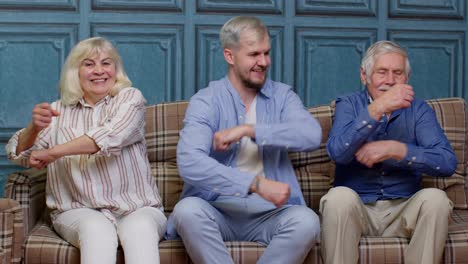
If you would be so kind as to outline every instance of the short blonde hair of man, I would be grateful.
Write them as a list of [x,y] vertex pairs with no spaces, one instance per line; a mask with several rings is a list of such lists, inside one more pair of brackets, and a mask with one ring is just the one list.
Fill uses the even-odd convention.
[[409,79],[411,72],[411,68],[407,52],[401,46],[394,42],[386,40],[382,40],[384,41],[379,41],[370,46],[366,52],[362,60],[361,64],[361,68],[365,71],[366,77],[366,82],[371,83],[370,77],[372,73],[376,59],[380,56],[389,53],[396,53],[402,55],[405,59],[405,74],[407,79]]
[[64,105],[73,105],[83,98],[84,94],[80,84],[79,73],[79,68],[84,60],[102,52],[106,52],[115,63],[116,71],[116,81],[114,87],[110,90],[110,95],[114,96],[124,88],[131,87],[132,84],[125,72],[121,58],[116,48],[112,44],[111,42],[101,37],[93,37],[80,41],[70,52],[62,68],[59,85],[61,93],[61,100]]
[[242,32],[248,30],[252,30],[256,32],[256,35],[259,39],[269,35],[268,29],[262,21],[258,18],[250,16],[236,16],[227,21],[223,26],[220,31],[220,41],[223,48],[235,49],[239,47],[240,36]]

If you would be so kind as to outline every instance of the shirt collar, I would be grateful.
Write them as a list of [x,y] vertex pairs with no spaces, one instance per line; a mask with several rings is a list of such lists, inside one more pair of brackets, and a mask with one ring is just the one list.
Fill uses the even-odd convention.
[[[272,87],[271,80],[269,79],[267,79],[262,87],[259,91],[258,93],[268,98],[270,98],[272,95]],[[229,91],[232,95],[237,97],[241,101],[240,96],[238,92],[233,86],[226,74],[225,79]]]
[[[106,96],[97,102],[96,102],[95,106],[103,103],[107,105],[108,104],[109,104],[111,98],[113,98],[109,95],[106,95]],[[84,98],[80,98],[80,99],[77,104],[77,105],[79,104],[84,107],[92,107],[91,105],[85,102]]]

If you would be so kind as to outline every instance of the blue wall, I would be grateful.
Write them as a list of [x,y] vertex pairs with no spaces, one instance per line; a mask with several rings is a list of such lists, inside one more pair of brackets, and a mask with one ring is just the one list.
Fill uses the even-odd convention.
[[11,134],[29,122],[33,106],[39,102],[57,100],[58,96],[57,83],[61,66],[71,47],[82,39],[97,35],[107,37],[115,43],[123,58],[126,69],[135,86],[141,89],[150,103],[187,99],[211,80],[219,78],[225,74],[226,67],[218,40],[218,32],[223,23],[233,16],[243,14],[259,16],[269,26],[272,38],[272,52],[273,64],[270,71],[271,78],[292,85],[307,106],[328,103],[339,94],[362,89],[359,78],[359,64],[365,50],[373,42],[384,39],[395,40],[408,49],[413,69],[411,81],[419,98],[429,98],[459,96],[467,99],[467,87],[465,57],[467,49],[467,12],[465,0],[240,0],[56,0],[0,0],[0,191],[8,173],[19,168],[11,165],[6,159],[4,147]]

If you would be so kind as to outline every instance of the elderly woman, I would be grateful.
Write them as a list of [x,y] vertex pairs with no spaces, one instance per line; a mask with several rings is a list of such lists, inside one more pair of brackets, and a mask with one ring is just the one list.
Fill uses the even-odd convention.
[[66,240],[81,250],[81,263],[115,263],[119,240],[124,252],[126,263],[159,263],[158,243],[165,231],[166,219],[162,211],[161,200],[151,174],[144,138],[145,99],[139,90],[131,87],[131,83],[125,72],[118,52],[110,42],[102,38],[97,37],[81,41],[71,51],[63,67],[60,80],[61,99],[51,104],[43,103],[36,105],[32,112],[32,121],[28,126],[14,134],[6,147],[10,159],[25,166],[40,168],[47,167],[47,185],[46,189],[47,205],[51,210],[51,217],[55,230]]

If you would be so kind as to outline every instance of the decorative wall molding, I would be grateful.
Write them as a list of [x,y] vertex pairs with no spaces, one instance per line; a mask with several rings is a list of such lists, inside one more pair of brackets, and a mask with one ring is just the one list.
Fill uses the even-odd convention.
[[16,115],[0,115],[0,128],[23,127],[31,119],[31,111],[34,105],[40,102],[48,102],[55,101],[58,97],[58,81],[61,68],[72,45],[76,42],[78,29],[76,25],[28,24],[12,24],[8,25],[0,25],[0,43],[2,43],[0,50],[0,82],[4,84],[0,92],[0,113],[7,113],[14,109]]
[[306,14],[327,14],[344,15],[367,16],[377,16],[377,0],[336,0],[332,1],[328,0],[296,0],[296,13],[301,15]]
[[201,12],[218,13],[222,12],[237,13],[252,13],[256,14],[260,13],[269,14],[284,14],[284,0],[246,0],[242,1],[222,0],[197,0],[197,12]]
[[146,24],[142,25],[134,24],[130,25],[126,24],[93,24],[91,28],[92,35],[99,35],[107,38],[115,43],[124,63],[127,73],[132,81],[134,86],[140,89],[144,93],[149,104],[179,100],[178,95],[182,94],[183,72],[183,53],[182,49],[183,41],[183,27],[179,25],[150,25]]
[[72,11],[78,11],[78,0],[44,0],[40,1],[28,0],[0,0],[0,10],[6,9],[25,10],[51,10]]
[[423,17],[432,19],[437,18],[460,19],[464,19],[465,16],[466,0],[433,0],[429,1],[425,0],[390,0],[389,3],[389,17]]
[[134,0],[130,1],[126,0],[92,0],[91,8],[94,10],[106,10],[110,11],[117,10],[145,11],[162,11],[181,12],[185,11],[183,6],[185,2],[184,0],[150,0],[152,1],[144,0]]
[[219,31],[221,26],[201,26],[196,28],[196,58],[195,56],[197,72],[196,73],[196,85],[192,94],[201,89],[207,86],[210,81],[222,78],[227,73],[227,65],[223,56],[223,50],[220,44],[219,37]]
[[465,96],[464,91],[461,87],[465,70],[464,68],[463,59],[465,55],[463,51],[463,43],[466,35],[462,32],[432,31],[398,30],[392,30],[388,32],[389,40],[394,40],[407,49],[412,67],[412,72],[410,82],[417,85],[414,88],[419,98],[426,99],[441,97]]
[[334,28],[309,28],[301,27],[296,29],[296,90],[306,106],[310,106],[329,102],[334,99],[338,95],[361,89],[364,89],[360,81],[359,74],[360,63],[366,49],[376,40],[377,34],[377,30],[367,29],[346,29],[346,30]]

